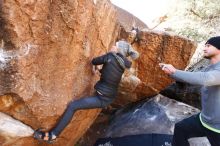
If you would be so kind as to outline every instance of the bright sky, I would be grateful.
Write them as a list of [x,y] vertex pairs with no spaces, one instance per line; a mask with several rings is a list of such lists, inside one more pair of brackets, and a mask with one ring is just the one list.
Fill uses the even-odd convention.
[[155,19],[165,15],[171,8],[172,7],[174,7],[177,2],[177,0],[110,0],[112,3],[126,10],[134,15],[144,22],[150,27],[154,26],[153,25],[153,22]]

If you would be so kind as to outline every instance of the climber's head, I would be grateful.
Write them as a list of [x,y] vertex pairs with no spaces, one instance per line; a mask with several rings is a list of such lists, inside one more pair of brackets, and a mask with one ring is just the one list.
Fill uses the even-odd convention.
[[136,30],[131,30],[128,34],[128,39],[127,37],[128,42],[133,43],[135,41],[137,33]]
[[134,42],[139,42],[140,40],[140,31],[138,27],[132,27],[132,28],[128,33],[127,41],[132,44],[136,43]]
[[133,60],[137,59],[139,57],[139,53],[133,49],[131,45],[127,42],[123,40],[119,40],[121,41],[116,42],[116,46],[118,50],[119,53],[126,57],[130,56]]

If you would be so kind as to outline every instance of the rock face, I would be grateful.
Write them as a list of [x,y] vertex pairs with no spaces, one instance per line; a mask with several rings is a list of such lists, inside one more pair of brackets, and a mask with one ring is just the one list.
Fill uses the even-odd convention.
[[141,55],[141,59],[138,60],[137,65],[137,71],[138,77],[141,81],[142,83],[138,86],[137,91],[139,97],[147,96],[151,96],[164,88],[172,82],[170,78],[163,73],[159,67],[158,63],[169,63],[173,65],[179,69],[184,69],[186,66],[189,60],[196,48],[196,46],[192,41],[176,36],[169,35],[165,33],[145,32],[144,31],[141,35],[141,39],[138,45],[138,51],[139,51]]
[[[94,84],[98,76],[93,76],[90,69],[91,65],[90,61],[94,57],[106,52],[109,47],[116,37],[117,28],[115,9],[108,0],[99,0],[95,1],[87,0],[66,0],[64,1],[54,0],[34,1],[10,0],[5,1],[1,1],[0,8],[0,45],[1,43],[0,52],[0,96],[1,111],[10,115],[35,129],[41,127],[49,130],[56,122],[65,109],[68,102],[75,99],[92,94]],[[61,137],[66,137],[58,139],[55,145],[72,145],[80,138],[96,117],[100,110],[87,110],[76,113],[75,119],[62,134]],[[37,141],[31,138],[20,139],[16,141],[9,141],[0,139],[1,144],[14,145],[38,145]]]
[[[115,114],[105,134],[105,137],[118,138],[125,136],[131,135],[150,134],[154,133],[161,134],[167,134],[172,135],[173,133],[175,123],[183,119],[195,114],[199,112],[199,110],[195,108],[180,102],[175,101],[161,95],[157,95],[150,100],[149,101],[140,103],[134,106],[128,106],[122,109]],[[205,136],[200,138],[193,138],[189,139],[190,146],[211,146],[208,140]]]
[[32,135],[33,134],[33,130],[28,126],[25,125],[19,121],[18,121],[7,115],[3,113],[0,113],[0,133],[1,133],[0,135],[4,135],[4,137],[10,138],[14,138],[27,137]]
[[[0,103],[0,111],[7,114],[20,121],[30,126],[34,129],[41,127],[42,128],[49,129],[53,127],[64,111],[69,101],[78,99],[92,94],[94,84],[99,77],[92,75],[90,62],[92,58],[106,52],[116,39],[121,39],[121,29],[119,25],[115,9],[108,0],[67,0],[63,1],[55,0],[34,1],[10,0],[5,1],[0,1]],[[165,87],[172,81],[163,74],[158,67],[158,63],[162,62],[171,63],[181,68],[185,67],[195,47],[193,43],[186,39],[162,33],[152,32],[141,32],[140,36],[141,40],[133,44],[133,47],[140,52],[141,56],[139,60],[135,62],[132,69],[125,76],[122,82],[122,90],[119,95],[122,97],[119,101],[123,105],[130,102],[139,100],[143,97],[153,95]],[[84,133],[92,123],[101,110],[95,110],[78,111],[75,115],[72,121],[60,136],[54,145],[73,145]],[[0,137],[0,141],[1,145],[10,146],[15,144],[19,146],[33,145],[40,145],[32,137],[22,138],[13,141],[6,139]],[[131,91],[124,93],[123,89]],[[130,98],[124,98],[130,93]]]
[[[157,94],[166,87],[174,81],[164,73],[160,68],[158,64],[161,63],[169,63],[173,65],[179,69],[184,69],[187,65],[192,55],[196,48],[195,43],[185,38],[180,37],[171,35],[163,32],[147,31],[142,31],[138,34],[140,39],[132,45],[140,54],[139,59],[134,63],[133,67],[125,76],[122,80],[122,87],[119,93],[119,97],[115,104],[119,105],[123,105],[126,103],[133,102],[139,100],[144,97],[149,97]],[[121,38],[126,35],[121,34]]]
[[129,30],[133,27],[137,27],[137,25],[139,29],[148,29],[148,26],[137,18],[137,17],[134,16],[125,10],[120,8],[120,7],[115,6],[116,9],[117,19],[120,24],[125,30],[126,31],[131,31]]
[[[190,116],[199,112],[199,110],[193,107],[178,101],[171,99],[159,94],[155,96],[149,100],[146,100],[128,105],[118,110],[113,114],[109,115],[105,110],[101,113],[92,126],[83,137],[79,142],[79,145],[93,146],[98,139],[100,145],[109,142],[113,141],[117,139],[119,140],[121,145],[126,145],[128,142],[125,137],[129,137],[129,139],[138,141],[143,145],[148,141],[139,135],[151,135],[152,133],[161,134],[165,134],[172,135],[173,133],[174,124],[179,121]],[[209,142],[205,136],[200,138],[193,138],[189,139],[191,146],[210,146]]]
[[173,134],[173,132],[174,124],[179,121],[183,119],[199,112],[199,110],[183,103],[178,102],[174,100],[168,98],[161,95],[158,95],[146,102],[142,102],[136,105],[131,106],[127,106],[127,107],[118,111],[117,112],[114,116],[106,133],[106,137],[120,137],[128,135],[149,134],[153,133],[164,134]]

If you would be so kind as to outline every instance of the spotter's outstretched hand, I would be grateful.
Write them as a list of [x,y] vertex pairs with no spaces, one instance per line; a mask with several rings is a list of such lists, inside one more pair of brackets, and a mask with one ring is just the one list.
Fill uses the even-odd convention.
[[165,73],[170,75],[176,72],[176,68],[174,67],[172,66],[174,65],[162,63],[159,63],[159,65],[161,68]]

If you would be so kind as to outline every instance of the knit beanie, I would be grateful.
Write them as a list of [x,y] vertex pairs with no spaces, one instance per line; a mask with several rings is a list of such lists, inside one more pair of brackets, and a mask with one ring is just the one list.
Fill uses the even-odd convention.
[[116,47],[118,48],[118,52],[124,56],[126,57],[130,56],[133,60],[137,59],[139,57],[139,53],[133,49],[131,45],[127,42],[123,40],[116,42]]
[[212,37],[204,44],[209,44],[215,47],[220,50],[220,36],[215,36],[217,37]]

